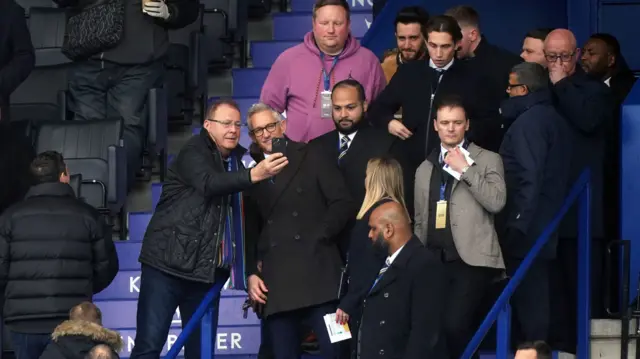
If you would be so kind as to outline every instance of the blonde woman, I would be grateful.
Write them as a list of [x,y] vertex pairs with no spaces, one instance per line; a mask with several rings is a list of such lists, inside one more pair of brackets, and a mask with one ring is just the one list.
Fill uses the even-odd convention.
[[[383,250],[374,246],[368,236],[369,230],[368,222],[371,213],[380,205],[391,201],[398,202],[405,207],[403,178],[401,166],[397,160],[389,157],[378,157],[369,160],[366,171],[365,186],[365,197],[357,217],[357,221],[353,228],[349,244],[348,261],[349,286],[345,295],[341,300],[337,312],[337,321],[343,323],[348,321],[350,317],[359,319],[360,306],[376,277],[379,270],[383,265],[388,254]],[[353,319],[350,324],[353,332],[357,324]]]

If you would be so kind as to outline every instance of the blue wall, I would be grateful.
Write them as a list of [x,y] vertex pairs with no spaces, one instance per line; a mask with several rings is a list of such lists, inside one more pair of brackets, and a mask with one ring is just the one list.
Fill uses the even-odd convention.
[[617,37],[621,45],[623,54],[631,68],[636,71],[640,70],[640,47],[638,47],[638,40],[640,37],[640,27],[638,27],[638,21],[640,21],[640,1],[622,0],[600,0],[597,21],[597,29],[601,32],[607,32]]

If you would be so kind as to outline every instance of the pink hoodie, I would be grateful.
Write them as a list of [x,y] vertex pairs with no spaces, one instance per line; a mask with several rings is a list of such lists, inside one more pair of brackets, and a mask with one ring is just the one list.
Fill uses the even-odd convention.
[[[283,52],[275,61],[262,88],[260,101],[272,107],[280,112],[286,111],[287,123],[286,135],[291,139],[300,142],[307,142],[335,129],[334,123],[330,118],[321,118],[321,93],[324,88],[320,55],[320,51],[315,44],[312,32],[305,34],[304,42]],[[369,50],[360,46],[359,41],[350,36],[330,77],[331,88],[336,83],[345,79],[352,78],[360,82],[365,89],[367,102],[371,102],[386,86],[386,80],[378,58]],[[330,71],[333,60],[333,56],[325,56],[325,71]]]

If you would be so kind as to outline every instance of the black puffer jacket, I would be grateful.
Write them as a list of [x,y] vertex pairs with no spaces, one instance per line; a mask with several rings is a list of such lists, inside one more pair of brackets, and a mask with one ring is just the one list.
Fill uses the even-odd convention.
[[[204,128],[199,135],[192,138],[181,150],[176,159],[170,166],[166,182],[163,186],[160,200],[146,231],[139,260],[143,264],[148,265],[171,275],[190,280],[208,283],[214,283],[214,273],[217,266],[217,253],[224,234],[223,213],[227,213],[229,204],[230,195],[250,188],[252,184],[249,169],[242,168],[238,171],[229,172],[225,169],[222,156]],[[240,160],[246,150],[238,146],[232,155]]]
[[56,326],[66,319],[71,308],[84,301],[90,301],[93,294],[98,293],[109,285],[118,271],[118,259],[109,229],[104,225],[98,211],[76,198],[71,187],[63,183],[45,183],[31,187],[25,200],[8,209],[0,219],[0,285],[4,292],[4,303],[3,320],[12,330],[36,333],[51,333]]

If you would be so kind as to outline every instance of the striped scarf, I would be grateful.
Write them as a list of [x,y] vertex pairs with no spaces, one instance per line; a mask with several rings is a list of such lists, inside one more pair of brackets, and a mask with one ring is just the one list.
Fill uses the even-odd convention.
[[[218,264],[223,268],[230,268],[230,280],[228,289],[241,290],[246,291],[247,287],[245,275],[245,262],[244,211],[242,193],[238,192],[230,195],[230,206],[227,207],[227,211],[225,227],[225,235],[219,253]],[[229,159],[228,171],[230,172],[239,170],[239,160],[234,157]]]

